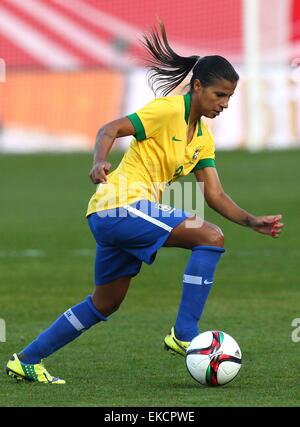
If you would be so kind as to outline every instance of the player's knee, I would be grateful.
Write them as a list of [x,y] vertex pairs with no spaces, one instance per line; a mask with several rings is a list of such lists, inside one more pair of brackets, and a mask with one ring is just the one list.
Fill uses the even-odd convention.
[[214,225],[210,228],[209,234],[208,232],[207,237],[207,241],[206,245],[210,246],[214,246],[223,248],[224,246],[224,235],[222,231],[218,226]]
[[112,314],[118,310],[121,304],[121,302],[117,301],[111,301],[107,308],[109,314],[106,315],[110,315]]
[[103,300],[103,299],[99,301],[100,300],[95,299],[95,301],[93,301],[96,308],[99,312],[105,316],[109,316],[118,310],[121,304],[122,303],[118,300],[111,299],[109,300]]

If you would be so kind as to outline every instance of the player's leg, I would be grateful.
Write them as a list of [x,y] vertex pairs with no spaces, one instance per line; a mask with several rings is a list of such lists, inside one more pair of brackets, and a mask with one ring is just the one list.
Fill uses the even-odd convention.
[[199,218],[195,216],[191,216],[172,229],[168,238],[164,246],[169,247],[178,247],[182,248],[191,249],[196,246],[202,245],[207,246],[224,247],[224,236],[220,228],[214,224],[212,224]]
[[198,334],[198,323],[213,282],[214,271],[223,251],[223,234],[218,227],[186,213],[176,208],[147,201],[140,201],[125,208],[133,216],[126,219],[126,228],[120,220],[114,227],[115,232],[116,244],[122,246],[123,249],[137,258],[149,264],[153,262],[157,250],[162,246],[173,246],[192,249],[191,257],[185,271],[182,298],[175,326],[176,335],[180,341],[187,343]]
[[108,316],[118,308],[125,296],[129,286],[131,277],[135,275],[139,272],[141,266],[141,262],[129,254],[116,247],[97,243],[96,249],[95,266],[95,275],[94,282],[96,286],[95,290],[92,296],[90,295],[83,301],[67,310],[48,328],[18,354],[14,354],[7,365],[7,373],[12,376],[18,379],[26,378],[33,381],[44,382],[50,382],[58,384],[64,383],[64,381],[51,377],[41,364],[41,360],[49,356],[81,335],[82,333],[101,321],[106,321]]
[[[170,206],[154,203],[146,200],[137,202],[124,208],[129,215],[124,215],[123,219],[117,221],[114,225],[114,244],[133,256],[135,260],[139,260],[150,264],[154,261],[157,250],[162,246],[173,246],[192,249],[191,257],[184,274],[184,282],[182,298],[177,319],[175,325],[175,330],[179,340],[186,343],[198,334],[198,323],[211,287],[216,266],[223,251],[223,234],[218,227]],[[94,230],[100,229],[103,223],[96,215],[91,222]],[[108,238],[103,232],[101,238]]]
[[57,384],[62,384],[66,381],[51,376],[41,363],[41,360],[49,356],[78,337],[84,332],[99,322],[107,320],[107,316],[113,313],[121,304],[126,294],[130,284],[131,277],[126,276],[101,286],[95,288],[93,296],[88,296],[86,300],[68,309],[48,328],[18,354],[14,354],[9,361],[6,368],[8,374],[13,377],[20,380],[25,379],[32,381]]
[[199,332],[198,327],[198,323],[200,319],[207,299],[213,283],[215,270],[223,252],[224,236],[220,229],[214,225],[195,217],[190,217],[173,229],[165,244],[168,247],[178,247],[192,249],[192,253],[184,273],[183,280],[183,289],[177,317],[174,328],[172,328],[171,332],[165,339],[165,343],[166,347],[184,356],[185,350],[189,343]]
[[[106,321],[108,316],[118,309],[126,294],[132,277],[139,273],[142,262],[132,255],[114,245],[114,235],[112,231],[114,219],[109,217],[103,218],[96,214],[89,216],[89,224],[96,241],[95,273],[94,282],[96,286],[94,293],[78,304],[68,309],[46,330],[18,354],[14,354],[7,365],[7,373],[19,379],[25,378],[34,381],[60,383],[65,382],[50,376],[41,364],[41,360],[52,354],[72,341],[94,325],[102,321]],[[107,235],[111,241],[102,241],[103,235]],[[120,221],[116,217],[116,222]]]
[[104,285],[99,286],[95,286],[94,292],[92,298],[93,303],[97,310],[101,312],[104,316],[109,316],[117,310],[121,304],[125,297],[129,288],[130,283],[132,276],[126,276]]
[[[96,324],[102,321],[106,321],[108,316],[119,306],[124,298],[130,283],[130,277],[123,277],[104,285],[97,287],[93,296],[89,295],[85,300],[75,305],[67,310],[47,329],[42,333],[30,344],[19,353],[19,357],[21,361],[33,364],[40,363],[41,359],[45,358],[52,354],[76,338]],[[103,293],[101,290],[102,286],[105,290]],[[99,310],[103,307],[105,312]],[[97,306],[93,303],[96,301]],[[98,297],[101,296],[102,300]]]

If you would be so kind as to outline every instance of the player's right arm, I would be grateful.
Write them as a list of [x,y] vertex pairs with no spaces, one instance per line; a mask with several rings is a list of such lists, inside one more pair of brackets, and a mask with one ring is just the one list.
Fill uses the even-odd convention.
[[89,174],[91,181],[96,184],[103,183],[107,183],[107,174],[111,166],[111,164],[106,160],[109,153],[116,138],[126,136],[135,135],[135,129],[128,117],[124,117],[108,123],[101,127],[97,133],[96,137],[96,141],[94,151],[94,155],[93,166]]

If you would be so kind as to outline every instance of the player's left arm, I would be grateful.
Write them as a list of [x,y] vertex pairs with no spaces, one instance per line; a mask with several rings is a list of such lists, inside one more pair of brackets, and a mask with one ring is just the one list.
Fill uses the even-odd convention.
[[222,187],[216,168],[212,167],[206,167],[195,172],[195,177],[198,182],[204,183],[204,196],[208,205],[217,212],[228,219],[236,223],[250,228],[260,233],[272,236],[274,238],[278,238],[283,226],[281,221],[282,215],[280,214],[276,215],[256,216],[253,215],[238,206],[225,192]]

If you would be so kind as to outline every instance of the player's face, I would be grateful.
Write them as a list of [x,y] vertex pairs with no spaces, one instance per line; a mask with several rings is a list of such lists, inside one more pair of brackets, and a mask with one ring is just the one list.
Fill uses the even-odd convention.
[[217,79],[211,86],[205,87],[202,86],[199,80],[196,80],[194,84],[194,90],[193,90],[196,107],[198,111],[200,116],[204,116],[212,119],[219,115],[225,108],[228,108],[229,99],[234,93],[237,83],[222,79]]

